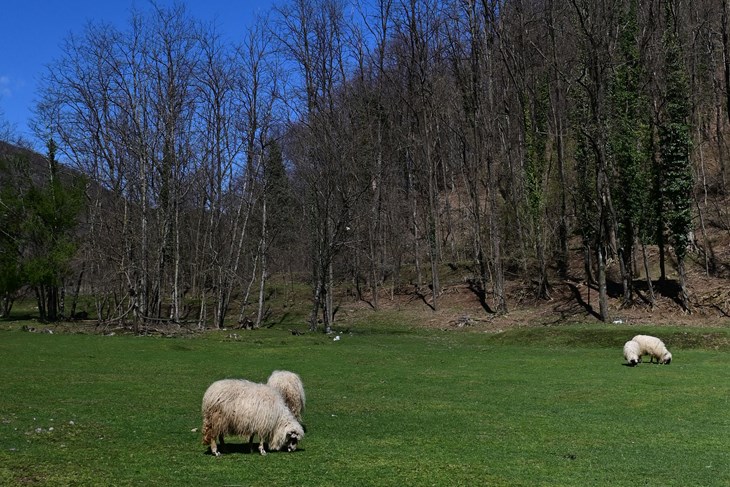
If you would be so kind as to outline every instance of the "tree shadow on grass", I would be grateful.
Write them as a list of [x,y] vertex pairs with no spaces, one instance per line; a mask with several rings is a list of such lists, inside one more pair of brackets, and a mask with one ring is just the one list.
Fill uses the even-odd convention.
[[427,295],[423,293],[422,293],[420,289],[416,289],[415,293],[417,297],[423,301],[432,311],[435,311],[433,304],[428,302]]
[[[680,295],[681,297],[681,287],[677,279],[665,279],[663,280],[652,280],[652,288],[655,296],[670,299],[680,307],[684,307]],[[564,283],[570,290],[573,296],[573,301],[593,317],[600,319],[600,315],[592,306],[592,305],[584,300],[581,294],[581,290],[575,284],[565,281]],[[651,305],[651,300],[649,294],[649,288],[645,279],[635,279],[632,283],[632,289],[635,296],[642,303],[646,305]],[[606,284],[606,292],[608,297],[612,299],[622,299],[624,293],[622,283],[607,279]],[[596,283],[593,282],[587,285],[589,292],[595,292],[597,297],[599,291]]]
[[486,300],[486,292],[478,281],[474,279],[467,279],[468,288],[478,299],[480,304],[485,311],[490,314],[495,312],[491,309]]
[[580,291],[576,285],[570,282],[564,283],[567,285],[573,295],[575,302],[589,314],[595,318],[600,320],[600,314],[594,310],[592,306],[587,302],[583,299]]
[[[681,307],[684,307],[681,298],[681,287],[678,280],[670,279],[665,279],[663,280],[652,280],[652,288],[655,294],[671,300]],[[648,293],[648,283],[644,280],[634,280],[633,285],[634,289],[639,297],[644,301],[648,303],[650,300],[646,294]]]

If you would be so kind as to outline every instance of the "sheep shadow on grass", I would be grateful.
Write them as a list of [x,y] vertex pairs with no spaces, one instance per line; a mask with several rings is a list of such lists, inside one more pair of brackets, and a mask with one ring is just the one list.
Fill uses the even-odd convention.
[[[218,450],[222,455],[233,454],[253,454],[260,455],[258,448],[258,442],[254,442],[251,446],[247,441],[237,443],[223,443],[218,445]],[[269,450],[268,444],[265,444],[267,454],[278,453],[297,453],[301,451],[306,451],[302,448],[298,447],[292,452]],[[204,453],[206,455],[213,455],[209,446]]]
[[[254,453],[258,454],[258,444],[256,443],[250,446],[248,442],[241,443],[226,443],[218,445],[218,451],[222,454],[245,454]],[[213,455],[209,446],[204,453],[207,455]]]
[[655,365],[664,365],[657,362],[646,362],[642,361],[634,365],[632,365],[628,363],[622,363],[622,366],[626,367],[635,368],[636,368],[643,364],[644,365],[654,366]]

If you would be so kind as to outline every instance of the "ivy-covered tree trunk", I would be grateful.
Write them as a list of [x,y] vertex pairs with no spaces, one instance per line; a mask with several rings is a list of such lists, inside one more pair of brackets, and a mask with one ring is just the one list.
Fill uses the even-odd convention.
[[550,299],[550,287],[547,270],[544,229],[543,223],[545,219],[545,192],[544,188],[548,167],[546,154],[547,114],[548,95],[547,86],[543,84],[539,89],[531,110],[526,95],[522,97],[523,111],[523,125],[525,145],[525,183],[527,195],[527,210],[532,228],[533,243],[537,265],[537,279],[536,298],[545,300]]
[[641,92],[643,78],[637,40],[636,1],[632,1],[624,15],[623,30],[619,38],[619,54],[621,58],[611,81],[610,94],[610,122],[609,145],[615,171],[617,197],[616,206],[619,245],[617,249],[621,272],[624,306],[633,304],[633,278],[634,247],[642,221],[642,216],[647,216],[652,213],[648,176],[642,161],[647,160],[646,142],[648,133],[646,119],[648,109],[645,98]]
[[612,170],[609,159],[608,149],[609,135],[607,134],[609,113],[608,95],[609,81],[618,30],[618,21],[615,13],[616,7],[615,2],[591,2],[571,0],[575,19],[580,35],[576,37],[579,47],[581,66],[586,75],[580,82],[582,97],[578,111],[582,113],[579,118],[581,137],[578,149],[582,152],[581,158],[591,166],[591,171],[584,171],[584,175],[595,187],[595,196],[594,203],[596,220],[593,224],[586,222],[597,239],[595,242],[598,271],[599,312],[601,321],[609,320],[607,301],[607,277],[606,268],[617,247],[616,240],[616,215],[613,203]]
[[685,260],[687,254],[691,229],[692,175],[690,156],[691,141],[689,123],[690,109],[687,76],[676,31],[677,20],[668,7],[668,29],[665,35],[665,75],[666,85],[664,119],[659,129],[662,172],[665,178],[665,183],[662,187],[662,196],[670,242],[676,255],[680,290],[679,299],[685,311],[690,311],[686,283]]

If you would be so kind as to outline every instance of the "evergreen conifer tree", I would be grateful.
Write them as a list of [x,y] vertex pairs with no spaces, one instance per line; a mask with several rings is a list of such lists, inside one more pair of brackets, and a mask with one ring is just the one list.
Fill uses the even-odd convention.
[[22,235],[27,243],[26,253],[23,259],[23,272],[28,285],[32,287],[36,294],[40,316],[42,320],[54,321],[63,316],[63,281],[69,271],[70,262],[75,253],[77,245],[74,233],[78,223],[77,218],[83,206],[84,198],[84,180],[77,176],[60,177],[55,144],[52,138],[48,143],[48,183],[38,185],[29,177],[27,191],[25,195],[25,220],[22,227]]

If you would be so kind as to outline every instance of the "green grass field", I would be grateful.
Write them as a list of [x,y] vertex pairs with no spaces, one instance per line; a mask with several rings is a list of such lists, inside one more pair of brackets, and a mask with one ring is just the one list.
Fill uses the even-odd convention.
[[[191,338],[167,338],[29,333],[7,325],[0,334],[0,485],[194,485],[289,486],[398,485],[617,486],[730,486],[730,334],[723,330],[657,329],[588,325],[517,330],[499,334],[395,328],[353,329],[338,341],[323,335],[294,336],[278,328],[239,333],[240,340],[230,340],[224,332]],[[307,434],[296,453],[250,454],[242,439],[228,438],[229,452],[216,459],[200,444],[200,402],[207,385],[220,378],[241,377],[264,382],[273,369],[290,369],[302,375],[308,400],[304,416]],[[623,366],[621,347],[634,333],[649,331],[662,337],[675,355],[671,366],[643,364],[635,368]]]

